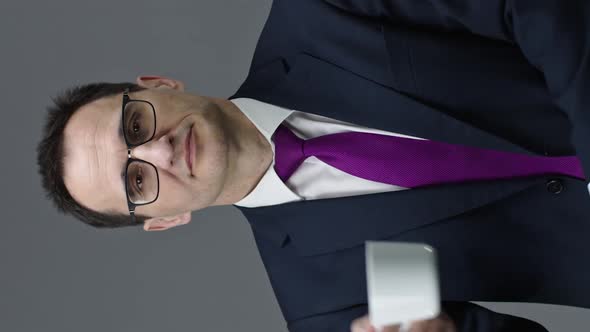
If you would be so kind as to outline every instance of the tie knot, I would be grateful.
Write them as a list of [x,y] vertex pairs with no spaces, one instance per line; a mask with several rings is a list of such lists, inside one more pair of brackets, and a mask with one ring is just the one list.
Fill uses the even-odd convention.
[[280,125],[275,132],[273,136],[273,140],[275,145],[275,170],[283,182],[286,182],[288,179],[295,171],[305,159],[303,148],[304,140],[298,137],[290,130],[286,126]]

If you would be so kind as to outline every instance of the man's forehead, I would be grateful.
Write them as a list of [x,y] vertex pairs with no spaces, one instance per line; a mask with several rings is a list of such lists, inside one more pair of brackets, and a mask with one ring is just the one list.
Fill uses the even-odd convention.
[[73,116],[80,114],[83,116],[85,112],[83,111],[88,111],[93,113],[96,112],[108,112],[110,113],[120,109],[122,101],[122,93],[100,98],[89,103],[81,107]]
[[[119,93],[103,97],[95,100],[81,107],[72,117],[73,118],[79,116],[88,116],[88,113],[91,113],[95,116],[97,116],[104,113],[121,112],[123,93]],[[145,89],[140,91],[129,93],[129,94],[132,99],[136,97],[146,99],[153,99],[155,90],[149,89]]]
[[72,116],[69,120],[64,131],[66,148],[71,146],[71,137],[77,143],[81,143],[77,140],[83,139],[84,143],[98,144],[95,139],[99,136],[109,135],[108,130],[117,121],[116,112],[118,108],[120,112],[120,106],[116,107],[115,96],[109,96],[98,99],[81,107]]
[[104,210],[103,207],[110,209],[121,206],[123,210],[126,205],[124,191],[119,179],[120,168],[126,156],[125,147],[122,143],[118,141],[117,130],[120,120],[118,115],[120,111],[120,98],[117,104],[116,96],[109,96],[92,102],[80,108],[71,118],[64,133],[65,138],[64,180],[72,196],[81,203],[94,210]]

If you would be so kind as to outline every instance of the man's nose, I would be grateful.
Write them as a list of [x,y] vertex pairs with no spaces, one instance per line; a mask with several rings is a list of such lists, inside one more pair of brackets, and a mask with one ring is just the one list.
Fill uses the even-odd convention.
[[167,169],[171,167],[173,163],[173,148],[172,141],[168,135],[165,135],[156,140],[153,140],[132,149],[131,154],[135,158],[147,161],[162,169]]

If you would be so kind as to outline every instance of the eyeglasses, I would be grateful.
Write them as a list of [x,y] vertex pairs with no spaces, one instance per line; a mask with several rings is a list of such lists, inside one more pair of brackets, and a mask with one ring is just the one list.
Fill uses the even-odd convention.
[[122,109],[122,124],[123,134],[128,150],[128,158],[125,170],[124,182],[129,212],[133,222],[136,223],[135,211],[136,207],[153,203],[159,197],[159,176],[156,167],[149,162],[137,159],[131,157],[131,149],[146,143],[153,139],[156,129],[156,117],[154,107],[149,101],[130,99],[128,95],[130,89],[126,89],[123,94]]

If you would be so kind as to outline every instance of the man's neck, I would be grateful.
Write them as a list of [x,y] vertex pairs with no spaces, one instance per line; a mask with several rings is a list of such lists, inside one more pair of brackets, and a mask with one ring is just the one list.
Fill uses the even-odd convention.
[[224,205],[236,203],[247,195],[254,189],[268,169],[273,159],[273,154],[270,144],[264,136],[250,120],[229,100],[217,100],[227,119],[226,136],[228,140],[228,174],[224,187],[224,191],[217,200],[218,204],[214,205]]

